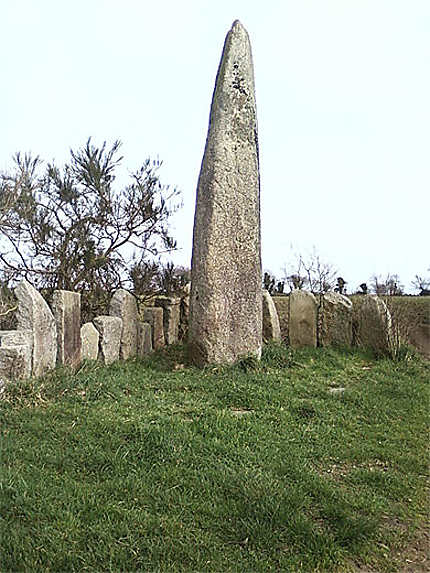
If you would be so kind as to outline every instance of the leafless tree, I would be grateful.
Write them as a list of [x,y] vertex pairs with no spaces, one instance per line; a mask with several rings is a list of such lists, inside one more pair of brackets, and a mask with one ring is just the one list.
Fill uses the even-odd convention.
[[[417,274],[412,282],[412,286],[417,290],[420,291],[421,296],[424,292],[424,294],[430,293],[430,278],[426,278],[421,276]],[[427,270],[430,271],[430,268]]]
[[401,284],[399,275],[388,273],[385,278],[375,275],[371,279],[371,287],[375,294],[382,296],[386,295],[389,296],[399,296],[403,294],[403,285]]
[[314,248],[312,252],[307,255],[299,254],[294,255],[291,262],[284,267],[285,280],[288,282],[291,290],[307,288],[314,294],[320,295],[334,289],[336,282],[336,276],[337,272],[331,263],[324,261]]

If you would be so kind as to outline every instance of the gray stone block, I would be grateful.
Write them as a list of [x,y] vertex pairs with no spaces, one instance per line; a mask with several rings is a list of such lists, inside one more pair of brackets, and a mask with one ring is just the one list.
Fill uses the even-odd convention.
[[53,302],[52,306],[57,330],[57,364],[68,366],[74,368],[78,367],[81,361],[81,330],[80,326],[81,314],[81,294],[63,290],[58,290],[53,293]]
[[[0,331],[0,349],[6,347],[6,348],[17,347],[21,348],[20,356],[24,355],[24,365],[21,370],[20,378],[27,378],[31,376],[32,370],[32,355],[33,333],[31,330],[12,330],[8,331]],[[6,377],[5,373],[4,377]]]
[[338,345],[349,346],[352,344],[352,302],[345,296],[338,293],[330,292],[325,294],[322,298],[320,310],[320,329],[319,338],[321,346],[340,346]]
[[15,295],[18,300],[17,318],[18,330],[31,330],[33,334],[32,347],[32,375],[37,376],[43,375],[46,372],[55,368],[57,351],[57,337],[55,320],[51,311],[47,303],[36,289],[30,285],[27,281],[23,280],[15,289]]
[[106,316],[99,316],[94,318],[93,322],[100,335],[99,344],[99,357],[107,366],[120,358],[120,349],[122,326],[122,321],[120,317]]
[[267,290],[263,290],[262,298],[263,302],[263,338],[264,342],[273,341],[281,341],[281,331],[280,326],[279,319],[276,307],[272,298],[270,294]]
[[164,328],[163,321],[163,309],[159,307],[145,307],[143,313],[144,321],[150,323],[152,330],[152,342],[154,350],[156,350],[165,346]]
[[136,356],[138,349],[138,310],[135,297],[130,293],[123,289],[118,289],[113,296],[110,305],[110,315],[121,318],[122,320],[122,328],[120,350],[120,355],[121,359],[128,359]]
[[312,347],[317,347],[317,301],[314,295],[309,292],[301,290],[295,290],[290,294],[289,301],[289,339],[291,348]]
[[180,298],[164,296],[155,297],[155,306],[163,308],[163,327],[166,346],[167,345],[178,343],[179,335],[180,313],[181,309],[180,305],[181,301]]
[[0,346],[0,379],[4,381],[11,381],[26,378],[29,376],[29,362],[30,350],[28,345],[22,344],[24,345],[6,346]]
[[391,315],[384,301],[376,295],[365,295],[362,298],[358,313],[358,318],[356,332],[356,342],[359,347],[372,349],[379,354],[387,355],[391,353],[392,349],[392,320]]
[[84,323],[81,328],[81,356],[82,360],[97,360],[99,352],[99,343],[100,335],[93,323]]
[[147,355],[153,351],[152,340],[152,329],[150,324],[146,322],[138,322],[138,356],[143,357]]

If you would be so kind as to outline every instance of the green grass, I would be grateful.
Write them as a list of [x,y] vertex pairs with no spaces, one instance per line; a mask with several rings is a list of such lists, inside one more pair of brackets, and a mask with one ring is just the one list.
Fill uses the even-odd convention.
[[[348,571],[363,563],[378,571],[399,571],[397,553],[423,528],[427,519],[426,490],[428,483],[428,364],[416,358],[403,362],[376,359],[355,351],[314,350],[292,351],[278,346],[266,347],[261,365],[247,359],[234,367],[197,369],[185,366],[184,349],[177,347],[151,356],[144,362],[125,362],[106,367],[86,364],[75,376],[65,371],[14,386],[0,403],[1,445],[0,456],[0,571],[174,571],[252,572],[281,571]],[[345,388],[344,392],[332,393],[333,388]]]

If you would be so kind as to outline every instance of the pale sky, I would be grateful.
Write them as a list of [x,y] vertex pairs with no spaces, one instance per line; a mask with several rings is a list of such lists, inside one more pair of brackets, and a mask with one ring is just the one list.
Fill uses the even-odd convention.
[[430,194],[430,0],[202,0],[0,0],[0,51],[2,78],[0,93],[0,169],[9,168],[14,151],[29,151],[60,164],[69,158],[69,150],[83,145],[90,135],[95,143],[123,141],[124,169],[135,170],[148,156],[162,159],[161,181],[180,188],[184,206],[172,223],[180,251],[171,258],[178,264],[190,265],[196,186],[206,138],[211,98],[224,39],[235,18],[240,20],[250,35],[254,59],[260,147],[263,268],[280,276],[293,251],[308,252],[314,245],[324,260],[331,262],[348,282],[349,292],[375,274],[397,273],[408,290],[415,274],[428,275]]

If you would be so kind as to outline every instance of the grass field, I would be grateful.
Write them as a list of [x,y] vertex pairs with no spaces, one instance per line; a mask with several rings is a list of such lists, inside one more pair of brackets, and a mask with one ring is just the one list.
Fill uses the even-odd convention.
[[185,366],[184,348],[177,347],[151,356],[144,362],[125,362],[106,367],[88,363],[75,375],[62,371],[37,381],[28,381],[12,387],[0,403],[1,444],[0,489],[0,571],[135,571],[212,572],[323,571],[426,571],[425,550],[411,550],[426,538],[428,478],[429,364],[418,358],[395,362],[348,350],[305,350],[292,353],[285,347],[267,346],[260,364],[248,359],[234,367],[197,369]]

